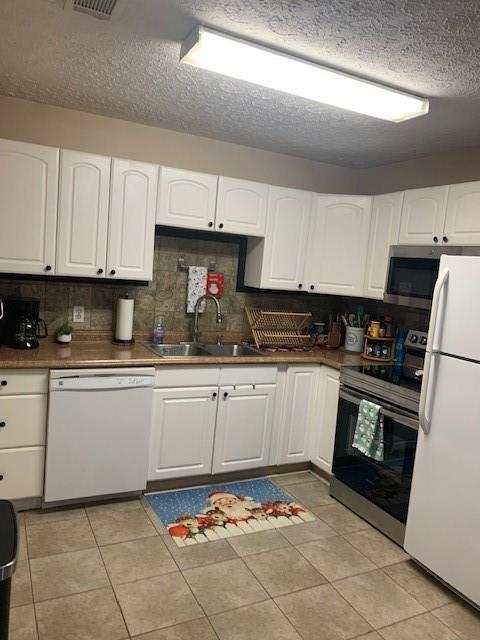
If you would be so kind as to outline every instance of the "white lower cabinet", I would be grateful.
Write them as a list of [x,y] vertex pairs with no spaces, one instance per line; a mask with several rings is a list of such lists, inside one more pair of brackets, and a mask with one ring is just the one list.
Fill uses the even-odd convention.
[[319,404],[318,423],[312,441],[312,453],[310,458],[312,462],[325,472],[331,473],[332,467],[338,406],[339,392],[339,371],[326,366],[322,366],[320,374]]
[[218,407],[212,471],[216,473],[267,466],[269,459],[273,421],[273,406],[275,394],[275,384],[262,384],[258,385],[221,386]]
[[212,456],[217,408],[218,387],[214,386],[177,388],[155,389],[154,398],[148,480],[155,480],[211,473]]
[[283,406],[281,410],[280,445],[278,460],[278,464],[285,464],[306,461],[310,458],[310,442],[313,434],[318,427],[319,413],[318,401],[319,397],[320,365],[313,366],[288,366],[286,373],[286,385],[283,397]]
[[45,447],[41,446],[29,447],[2,449],[0,451],[0,499],[5,499],[14,500],[42,496],[43,492],[44,467]]

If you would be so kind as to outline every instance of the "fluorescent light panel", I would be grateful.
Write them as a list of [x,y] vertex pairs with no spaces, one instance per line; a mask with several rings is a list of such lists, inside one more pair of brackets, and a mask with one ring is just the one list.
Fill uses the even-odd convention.
[[428,100],[393,89],[337,71],[233,37],[199,26],[190,35],[183,43],[181,54],[181,61],[187,64],[294,95],[393,122],[401,122],[428,113],[429,107]]

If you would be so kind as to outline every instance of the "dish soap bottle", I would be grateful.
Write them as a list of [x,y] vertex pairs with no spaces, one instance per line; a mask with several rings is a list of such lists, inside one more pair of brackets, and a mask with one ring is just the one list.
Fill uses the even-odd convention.
[[159,318],[154,327],[153,334],[153,340],[154,344],[161,344],[164,342],[165,330],[163,326],[162,318]]

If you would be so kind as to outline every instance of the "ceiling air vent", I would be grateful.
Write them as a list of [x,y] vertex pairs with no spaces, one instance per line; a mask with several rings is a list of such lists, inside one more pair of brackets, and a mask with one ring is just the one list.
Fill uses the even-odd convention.
[[73,9],[93,16],[99,19],[104,19],[109,20],[115,7],[117,0],[73,0]]

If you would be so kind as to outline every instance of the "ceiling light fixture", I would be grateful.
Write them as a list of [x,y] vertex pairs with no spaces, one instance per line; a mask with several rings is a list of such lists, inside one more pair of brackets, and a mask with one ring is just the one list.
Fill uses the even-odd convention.
[[183,43],[180,56],[181,62],[259,85],[323,103],[397,123],[428,113],[429,107],[429,99],[422,98],[338,71],[283,53],[199,26],[188,37]]

